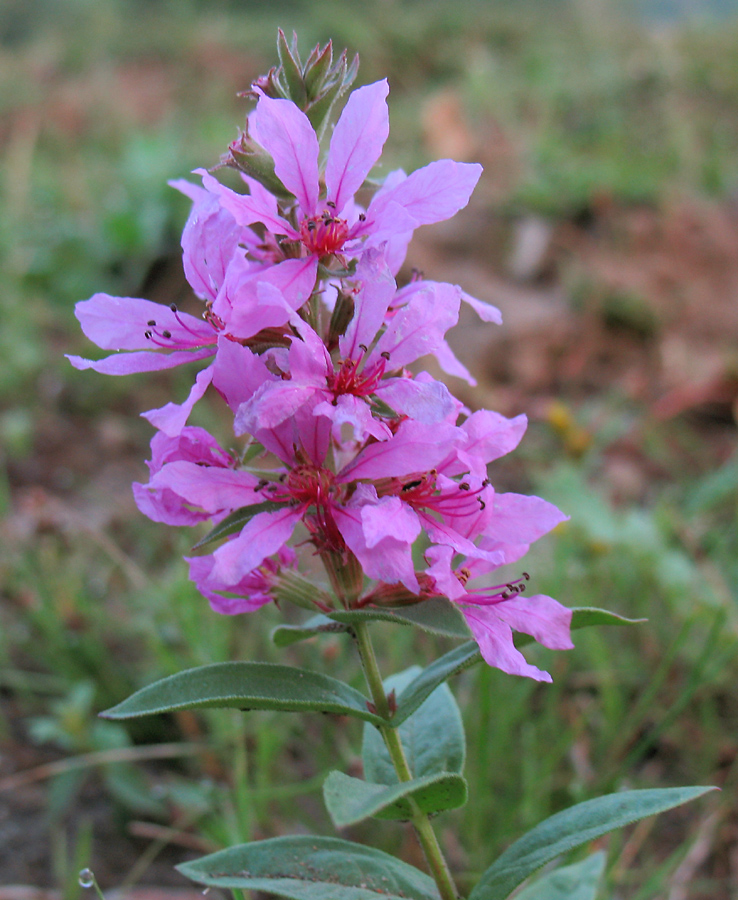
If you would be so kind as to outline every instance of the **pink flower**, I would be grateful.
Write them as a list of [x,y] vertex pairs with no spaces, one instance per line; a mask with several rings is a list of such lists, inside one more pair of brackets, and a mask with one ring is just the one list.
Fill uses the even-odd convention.
[[528,663],[513,642],[512,630],[528,634],[541,644],[551,649],[569,649],[573,647],[570,634],[571,611],[546,595],[522,596],[528,576],[507,583],[484,587],[470,587],[469,580],[491,573],[501,566],[518,561],[527,551],[530,544],[567,517],[541,498],[512,494],[496,494],[492,506],[492,514],[487,522],[477,551],[467,556],[463,564],[451,566],[455,551],[451,546],[433,546],[426,551],[426,557],[431,563],[426,573],[433,581],[436,591],[459,605],[486,662],[510,674],[527,676],[540,681],[551,681],[550,674]]
[[209,602],[211,607],[215,612],[226,615],[233,615],[253,611],[274,600],[273,592],[283,568],[295,568],[297,564],[297,556],[291,548],[283,547],[276,552],[276,558],[265,559],[260,566],[247,574],[234,583],[219,579],[213,572],[215,562],[212,556],[185,558],[190,566],[190,578]]
[[151,440],[152,459],[148,464],[151,476],[147,484],[133,483],[134,498],[141,512],[153,520],[172,525],[194,525],[230,511],[242,505],[259,501],[255,489],[260,480],[250,473],[236,470],[237,460],[221,448],[211,435],[201,428],[185,427],[179,435],[172,437],[160,432]]
[[289,219],[280,212],[276,198],[262,189],[244,195],[235,193],[202,171],[204,187],[213,192],[239,225],[247,227],[259,222],[273,235],[281,236],[296,248],[298,256],[309,259],[313,277],[317,274],[319,261],[337,255],[350,259],[370,248],[390,243],[397,245],[391,255],[398,257],[397,247],[406,247],[415,228],[449,218],[465,205],[481,173],[481,166],[445,160],[434,162],[409,176],[397,172],[377,193],[364,213],[353,200],[379,156],[388,134],[387,83],[385,79],[352,92],[333,132],[324,171],[326,194],[321,198],[318,138],[306,115],[291,101],[262,96],[249,119],[249,133],[273,158],[277,177],[296,200]]
[[442,343],[445,331],[456,321],[459,301],[457,289],[450,285],[430,283],[385,322],[385,316],[395,292],[395,284],[380,253],[374,250],[362,258],[357,267],[353,318],[337,343],[341,358],[335,363],[318,334],[299,317],[293,316],[290,323],[300,337],[293,340],[281,379],[265,380],[250,400],[238,410],[237,429],[252,433],[259,427],[275,427],[307,402],[313,407],[313,414],[324,416],[332,421],[334,439],[340,442],[341,426],[349,422],[358,442],[370,436],[382,441],[391,436],[391,431],[375,408],[378,400],[394,411],[394,418],[405,416],[427,424],[446,419],[455,409],[454,401],[445,385],[428,377],[413,379],[403,368],[422,355],[430,353]]

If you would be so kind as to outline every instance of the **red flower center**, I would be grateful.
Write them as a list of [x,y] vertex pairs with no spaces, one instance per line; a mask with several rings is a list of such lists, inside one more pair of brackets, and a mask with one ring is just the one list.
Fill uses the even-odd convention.
[[315,216],[303,219],[300,228],[301,240],[309,252],[322,256],[330,255],[339,251],[348,237],[349,229],[346,220],[334,217],[327,212],[320,216]]
[[361,397],[366,397],[374,393],[382,381],[386,366],[385,359],[365,368],[361,364],[363,357],[363,353],[359,360],[348,359],[341,361],[337,370],[327,376],[327,387],[337,396],[343,394],[351,394]]

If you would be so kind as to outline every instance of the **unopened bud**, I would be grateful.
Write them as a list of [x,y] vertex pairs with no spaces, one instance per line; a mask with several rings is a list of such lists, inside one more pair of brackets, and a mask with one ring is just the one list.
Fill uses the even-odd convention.
[[327,345],[329,350],[333,349],[338,343],[339,337],[343,335],[354,315],[355,305],[353,295],[344,293],[339,291],[338,296],[332,314],[329,327]]
[[332,599],[329,594],[319,588],[313,583],[295,571],[283,569],[276,581],[272,591],[273,595],[278,602],[287,601],[315,613],[316,608],[324,611],[333,608]]
[[227,151],[221,158],[222,165],[237,169],[262,184],[266,189],[279,198],[289,199],[293,196],[285,187],[275,173],[275,165],[272,156],[257,143],[248,136],[248,124],[246,129],[239,134],[238,138],[230,144]]

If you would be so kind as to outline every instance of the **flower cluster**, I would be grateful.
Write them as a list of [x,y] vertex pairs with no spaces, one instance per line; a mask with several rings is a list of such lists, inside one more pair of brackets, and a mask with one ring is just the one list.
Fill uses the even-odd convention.
[[[214,552],[189,559],[191,577],[216,611],[229,614],[253,610],[275,599],[280,584],[300,563],[291,542],[323,560],[337,606],[419,602],[441,595],[459,605],[487,662],[511,673],[549,681],[551,676],[528,663],[512,642],[512,630],[524,632],[551,649],[570,648],[570,612],[548,596],[523,596],[526,579],[490,587],[493,570],[522,558],[530,544],[565,518],[555,507],[539,498],[495,491],[488,478],[488,465],[517,446],[526,427],[525,416],[509,419],[485,409],[470,414],[441,381],[407,368],[423,356],[434,355],[444,372],[471,379],[445,340],[465,301],[487,322],[500,322],[498,310],[465,294],[459,286],[416,278],[398,288],[396,278],[415,228],[447,219],[465,206],[482,171],[479,165],[440,160],[408,175],[395,170],[378,186],[367,181],[388,136],[387,82],[379,81],[352,92],[333,130],[322,164],[318,132],[305,109],[263,79],[253,86],[258,99],[238,145],[266,165],[241,171],[242,192],[231,190],[206,171],[197,170],[201,183],[173,182],[193,203],[182,238],[184,273],[204,308],[201,318],[144,300],[97,294],[75,308],[84,333],[101,348],[116,352],[97,362],[70,356],[73,366],[110,374],[152,371],[201,362],[187,399],[142,414],[156,427],[148,483],[133,485],[137,504],[149,518],[172,525],[194,525],[210,519],[224,539]],[[209,390],[216,391],[232,411],[235,434],[245,440],[240,454],[224,450],[206,430],[186,424],[194,405]]]

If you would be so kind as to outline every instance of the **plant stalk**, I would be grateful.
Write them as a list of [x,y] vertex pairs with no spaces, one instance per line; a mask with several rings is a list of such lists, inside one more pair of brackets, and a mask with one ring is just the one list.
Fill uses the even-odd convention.
[[[421,810],[413,798],[409,796],[408,800],[412,810],[411,820],[425,855],[430,870],[443,900],[458,900],[458,894],[428,815]],[[365,676],[377,714],[385,718],[391,718],[390,706],[384,689],[367,623],[356,623],[353,627]],[[413,776],[407,761],[397,729],[387,726],[378,726],[383,738],[400,782],[412,781]]]

